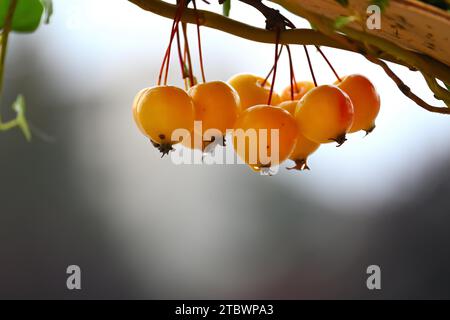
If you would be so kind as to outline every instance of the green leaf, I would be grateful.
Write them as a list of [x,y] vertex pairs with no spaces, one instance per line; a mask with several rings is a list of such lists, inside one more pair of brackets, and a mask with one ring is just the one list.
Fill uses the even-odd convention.
[[40,0],[44,8],[45,12],[45,18],[44,20],[46,24],[48,24],[50,23],[50,19],[53,13],[53,1],[51,0]]
[[337,2],[342,6],[344,7],[348,7],[349,3],[349,0],[334,0]]
[[339,29],[343,27],[349,23],[357,20],[358,18],[355,16],[339,16],[334,22],[334,27],[335,29]]
[[225,0],[223,4],[223,15],[227,17],[229,17],[230,12],[231,8],[231,0]]
[[16,121],[17,124],[22,131],[27,141],[31,141],[31,132],[29,128],[29,126],[25,116],[26,108],[26,103],[24,98],[23,95],[19,95],[14,103],[12,107],[17,114]]
[[450,85],[446,83],[445,84],[445,85],[448,91],[449,90],[450,92]]
[[385,12],[384,11],[389,5],[389,0],[371,0],[371,4],[373,5],[377,5],[380,8],[381,12]]
[[[41,0],[19,0],[16,9],[14,13],[12,24],[12,30],[20,32],[32,32],[36,30],[40,24],[44,9],[44,7]],[[4,28],[3,27],[5,20],[11,0],[0,0],[0,28]]]

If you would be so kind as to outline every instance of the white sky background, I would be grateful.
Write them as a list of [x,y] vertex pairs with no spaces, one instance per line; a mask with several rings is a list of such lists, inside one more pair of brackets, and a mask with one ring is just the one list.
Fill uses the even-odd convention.
[[[312,172],[294,174],[283,171],[277,178],[290,185],[294,194],[298,184],[307,184],[312,196],[326,195],[324,202],[334,205],[352,206],[351,199],[358,198],[358,203],[370,206],[398,196],[397,192],[407,192],[438,163],[445,158],[450,159],[450,126],[448,117],[426,112],[402,95],[391,80],[376,66],[372,65],[359,55],[333,49],[323,48],[339,74],[361,73],[369,77],[375,84],[381,96],[382,105],[375,132],[364,139],[362,134],[351,135],[349,141],[338,149],[332,144],[324,146],[309,159]],[[168,39],[170,24],[169,20],[144,11],[124,0],[55,0],[55,12],[51,24],[40,29],[34,37],[46,42],[38,53],[53,65],[61,63],[61,67],[51,69],[59,77],[70,75],[72,89],[71,93],[81,98],[108,92],[112,101],[121,93],[121,101],[132,101],[133,95],[143,87],[155,84],[157,73]],[[226,80],[235,73],[250,72],[264,76],[271,66],[273,55],[273,46],[251,42],[212,29],[202,28],[205,67],[207,78],[211,80]],[[394,68],[417,94],[436,104],[419,74],[398,67]],[[233,2],[231,17],[260,27],[264,26],[264,20],[254,8]],[[333,75],[319,55],[311,48],[316,74],[320,83],[335,82]],[[294,49],[294,59],[297,79],[310,79],[309,72],[303,52],[300,47]],[[287,84],[289,73],[285,56],[280,65],[276,87],[279,91]],[[173,56],[170,78],[172,83],[180,85],[178,63]],[[306,22],[299,18],[287,14],[297,26],[308,26]],[[142,138],[135,133],[134,138],[145,144]],[[192,35],[192,48],[196,45],[194,33]],[[217,12],[222,9],[217,5],[212,5]],[[236,170],[229,166],[228,170]]]

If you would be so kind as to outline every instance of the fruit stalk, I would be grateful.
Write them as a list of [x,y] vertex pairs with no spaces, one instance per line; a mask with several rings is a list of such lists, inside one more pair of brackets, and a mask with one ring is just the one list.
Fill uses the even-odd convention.
[[185,59],[183,58],[183,54],[181,50],[181,42],[179,33],[179,25],[177,28],[176,38],[177,44],[177,49],[179,60],[182,77],[184,81],[185,85],[185,90],[189,89],[188,88],[186,80],[189,76],[187,70],[187,68],[185,64]]
[[318,86],[315,75],[311,61],[308,50],[305,44],[303,47],[306,55],[310,71],[315,87],[317,87]]
[[297,83],[295,77],[294,69],[293,64],[291,51],[289,45],[286,45],[287,50],[288,54],[289,65],[290,69],[290,88],[291,100],[294,100],[294,92],[297,93],[298,93],[298,88]]
[[317,46],[315,46],[317,50],[321,55],[324,59],[332,71],[339,82],[341,82],[341,79],[330,62],[319,46],[315,45]]
[[185,61],[187,60],[188,62],[188,68],[189,74],[190,86],[194,86],[195,84],[193,73],[191,55],[190,56],[190,51],[187,34],[187,25],[186,23],[182,23],[182,27],[184,43],[185,47],[185,54],[187,59],[185,59]]
[[202,78],[202,82],[205,83],[206,81],[206,79],[204,69],[203,58],[201,40],[200,27],[200,23],[199,19],[198,12],[196,4],[196,0],[192,0],[194,8],[196,15],[197,36],[198,43],[199,57],[200,66]]
[[279,29],[276,33],[275,51],[274,58],[274,64],[273,75],[271,85],[268,102],[268,105],[271,105],[273,92],[276,79],[277,68],[279,57],[278,51],[279,41],[280,32]]
[[[272,74],[274,70],[275,64],[274,64],[269,72],[262,83],[263,87],[265,85],[269,78]],[[281,46],[279,51],[278,54],[278,58],[280,57],[283,50],[283,47],[285,46]]]
[[168,64],[170,60],[170,51],[173,39],[177,31],[178,23],[180,15],[181,5],[179,5],[176,10],[174,19],[173,20],[170,37],[169,44],[166,50],[160,70],[158,80],[158,85],[161,85],[161,82],[163,73],[165,66],[166,68],[166,72],[165,80],[166,82],[168,68],[166,66],[166,62]]
[[178,4],[179,10],[178,8],[178,13],[175,18],[172,32],[171,37],[169,42],[166,65],[165,76],[164,81],[164,85],[167,85],[167,81],[169,69],[170,62],[171,50],[172,45],[175,35],[178,31],[178,28],[181,17],[185,8],[186,4],[185,0],[180,0]]

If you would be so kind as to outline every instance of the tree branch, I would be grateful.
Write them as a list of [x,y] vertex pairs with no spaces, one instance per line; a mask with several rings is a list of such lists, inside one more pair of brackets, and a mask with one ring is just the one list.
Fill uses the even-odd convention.
[[[306,29],[297,29],[282,31],[280,35],[280,44],[317,45],[330,47],[360,53],[363,46],[356,44],[369,40],[364,37],[366,36],[370,37],[369,42],[384,52],[379,57],[388,61],[403,65],[413,70],[427,70],[425,73],[430,74],[446,83],[450,83],[450,66],[418,53],[406,50],[382,39],[371,36],[358,31],[352,31],[344,27],[342,30],[347,34],[348,32],[351,39],[343,35],[336,33],[332,37],[316,30]],[[239,22],[215,13],[203,10],[198,10],[199,20],[201,25],[222,31],[239,37],[258,42],[267,43],[274,43],[276,38],[275,32],[269,31],[251,26],[247,24]],[[173,19],[175,15],[176,6],[160,0],[128,0],[143,9],[165,17]],[[190,9],[186,9],[182,17],[183,22],[195,24],[196,18],[194,10]],[[317,17],[313,18],[309,13],[301,15],[307,19],[317,20]],[[333,23],[322,18],[323,21],[333,27]],[[291,8],[287,7],[287,9],[297,13]],[[276,0],[279,3],[283,5],[282,1]],[[349,43],[354,45],[350,47]],[[408,58],[400,58],[406,56]]]
[[[245,24],[215,13],[203,10],[198,10],[199,24],[204,26],[225,32],[239,37],[258,42],[267,43],[275,43],[276,37],[275,32],[262,29]],[[292,30],[282,31],[280,35],[280,44],[289,44],[314,45],[314,44],[341,49],[345,49],[340,43],[324,35],[317,31],[309,29],[296,29]],[[175,15],[176,6],[160,0],[127,0],[145,10],[167,18],[173,19]],[[182,16],[181,21],[187,23],[196,24],[196,18],[195,11],[191,9],[185,9]]]
[[407,97],[416,103],[416,104],[430,112],[445,114],[450,114],[450,108],[444,107],[436,107],[431,105],[427,103],[411,91],[410,87],[405,84],[388,66],[386,63],[379,59],[370,56],[366,56],[368,60],[382,67],[385,72],[396,84],[401,92]]

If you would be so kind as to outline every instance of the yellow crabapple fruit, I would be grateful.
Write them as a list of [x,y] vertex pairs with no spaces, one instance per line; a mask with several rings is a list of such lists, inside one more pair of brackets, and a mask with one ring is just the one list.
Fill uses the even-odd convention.
[[294,99],[291,99],[291,87],[290,85],[288,86],[282,91],[281,96],[281,100],[284,101],[299,100],[308,92],[315,87],[314,83],[313,83],[309,81],[300,81],[296,82],[296,86],[293,87]]
[[[228,83],[236,90],[239,95],[241,103],[241,107],[242,111],[248,108],[256,105],[267,104],[269,100],[270,91],[271,85],[267,80],[264,84],[264,79],[255,75],[249,74],[237,74],[228,80]],[[281,101],[279,95],[275,92],[272,93],[271,105],[278,105]]]
[[194,121],[194,105],[191,97],[182,89],[172,86],[156,86],[140,91],[136,97],[133,104],[133,116],[139,129],[152,141],[153,145],[159,149],[164,155],[173,149],[171,146],[181,141],[172,141],[172,135],[176,129],[183,129],[192,133]]
[[201,121],[201,132],[195,133],[203,136],[207,130],[215,129],[221,132],[222,136],[225,136],[227,128],[232,130],[240,112],[240,99],[238,93],[228,84],[222,81],[214,81],[205,83],[198,84],[190,88],[188,92],[194,103],[196,121]]
[[353,123],[349,131],[351,133],[363,130],[369,133],[375,128],[375,121],[380,109],[380,98],[374,86],[369,79],[362,75],[356,74],[352,74],[343,78],[341,82],[337,82],[336,85],[345,92],[347,93],[351,100],[354,108],[354,118]]
[[281,164],[291,153],[295,145],[297,134],[297,125],[295,119],[289,112],[277,107],[266,105],[258,105],[249,108],[242,112],[235,125],[233,132],[233,144],[236,151],[240,158],[254,170],[259,171],[264,168],[269,168]]
[[[312,154],[319,148],[320,144],[319,144],[308,139],[298,130],[297,134],[297,138],[295,146],[292,152],[289,157],[289,159],[295,161],[295,166],[287,169],[295,169],[299,170],[310,169],[307,164],[308,157]],[[285,101],[278,106],[287,111],[292,115],[295,115],[295,112],[298,101]]]
[[336,86],[328,85],[323,85],[315,88],[308,92],[299,102],[296,108],[295,116],[300,130],[305,137],[310,140],[317,143],[326,143],[334,141],[340,145],[346,141],[346,134],[352,125],[354,113],[352,103],[348,95]]

